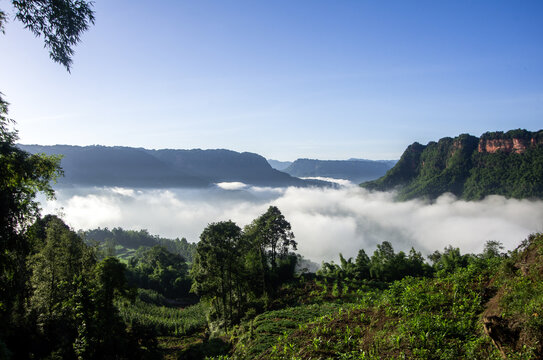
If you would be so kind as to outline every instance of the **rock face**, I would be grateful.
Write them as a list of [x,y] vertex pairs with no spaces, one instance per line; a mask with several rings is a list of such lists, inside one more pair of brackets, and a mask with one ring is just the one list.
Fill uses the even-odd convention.
[[514,130],[507,133],[497,132],[484,134],[480,139],[478,146],[478,153],[495,153],[500,151],[507,153],[523,153],[528,149],[536,147],[543,144],[543,137],[540,132],[533,133],[522,130]]
[[65,176],[59,180],[59,186],[123,186],[161,188],[172,187],[206,187],[219,182],[241,182],[252,185],[265,186],[299,186],[324,185],[320,183],[301,180],[272,168],[262,156],[252,153],[240,153],[224,149],[210,150],[150,150],[139,148],[121,147],[56,145],[52,146],[28,145],[19,145],[23,150],[33,153],[57,154],[63,156],[61,163]]
[[409,199],[419,197],[435,198],[444,193],[448,192],[465,199],[480,199],[486,196],[495,194],[518,198],[543,198],[543,130],[532,132],[518,129],[505,132],[487,132],[479,138],[468,134],[462,134],[455,138],[444,138],[426,145],[414,143],[407,148],[398,163],[381,178],[361,185],[366,188],[379,191],[397,190],[400,199]]

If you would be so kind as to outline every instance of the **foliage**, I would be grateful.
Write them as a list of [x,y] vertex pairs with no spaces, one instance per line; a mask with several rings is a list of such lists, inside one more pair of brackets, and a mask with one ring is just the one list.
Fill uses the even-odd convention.
[[[468,200],[477,200],[493,194],[516,198],[543,198],[543,131],[533,132],[519,129],[506,132],[485,133],[479,138],[467,134],[463,134],[455,138],[444,138],[436,142],[431,142],[424,146],[416,143],[408,147],[397,164],[382,178],[361,185],[371,190],[388,190],[397,189],[399,198],[404,200],[419,197],[435,198],[447,192]],[[526,142],[526,150],[520,153],[502,150],[491,153],[479,150],[478,145],[490,140],[509,141],[513,147],[513,140]]]
[[[94,24],[94,14],[91,8],[93,3],[82,0],[12,0],[12,4],[16,10],[15,15],[16,19],[22,22],[26,28],[30,30],[35,36],[39,37],[43,36],[45,47],[49,49],[51,59],[63,65],[69,72],[72,62],[72,57],[74,53],[73,47],[80,41],[81,34],[88,29],[91,24]],[[0,29],[2,29],[3,20],[0,16]]]
[[38,192],[42,192],[51,198],[54,193],[50,183],[61,174],[58,157],[50,157],[42,155],[31,155],[19,149],[15,144],[17,133],[9,129],[9,120],[7,116],[8,105],[0,96],[0,340],[11,333],[19,317],[23,316],[25,312],[24,306],[29,293],[29,288],[28,284],[30,275],[27,259],[32,253],[34,249],[26,236],[26,230],[39,213],[38,203],[34,199]]
[[511,254],[511,258],[503,262],[496,283],[501,287],[502,291],[498,292],[493,301],[497,308],[487,310],[487,316],[498,316],[506,326],[509,336],[497,342],[504,353],[511,358],[519,358],[524,353],[531,353],[533,357],[542,356],[543,352],[543,345],[541,341],[543,335],[543,234],[533,234],[518,248]]
[[207,324],[206,313],[209,307],[203,302],[183,308],[175,308],[163,306],[159,306],[144,302],[138,299],[134,302],[123,300],[119,300],[116,304],[119,309],[120,315],[123,320],[129,327],[140,326],[152,329],[154,334],[161,336],[183,336],[192,334],[206,327]]
[[[137,250],[141,247],[153,247],[159,245],[164,247],[171,253],[182,256],[187,262],[192,262],[194,252],[196,248],[196,243],[190,243],[184,238],[169,239],[160,237],[156,235],[152,235],[146,230],[124,230],[120,226],[112,229],[104,228],[98,228],[80,232],[80,234],[88,243],[97,242],[106,248],[106,252],[109,248],[114,248],[121,246],[127,249]],[[111,255],[118,255],[116,252]]]
[[233,221],[225,221],[208,225],[201,235],[191,271],[193,280],[192,291],[211,303],[210,319],[221,323],[224,331],[245,317],[253,316],[267,307],[274,298],[277,290],[282,284],[293,279],[298,258],[295,254],[289,252],[290,248],[296,249],[296,243],[290,226],[277,207],[270,206],[268,211],[255,220],[242,231]]
[[212,308],[223,322],[225,332],[228,328],[228,325],[233,323],[241,316],[245,290],[243,287],[241,257],[243,245],[241,233],[241,229],[231,221],[209,224],[201,234],[194,263],[191,272],[194,281],[192,287],[194,292],[211,302]]
[[[107,258],[97,263],[94,249],[87,246],[82,239],[57,217],[50,215],[36,221],[28,230],[28,243],[32,245],[26,270],[28,274],[27,306],[24,313],[20,315],[15,327],[15,333],[7,338],[11,350],[19,357],[35,357],[60,356],[64,358],[99,358],[111,354],[118,356],[137,356],[141,348],[137,345],[138,339],[128,334],[113,304],[115,297],[128,295],[125,276],[125,266],[114,258]],[[24,339],[32,336],[31,347]]]
[[[510,257],[501,252],[501,244],[494,241],[487,242],[483,253],[462,255],[454,247],[447,247],[440,257],[435,257],[436,276],[408,277],[388,283],[388,289],[383,292],[368,292],[358,298],[348,297],[348,302],[324,303],[325,307],[333,304],[333,310],[315,318],[292,316],[302,309],[316,309],[319,305],[295,307],[262,314],[236,327],[233,338],[234,349],[227,359],[401,359],[406,358],[429,359],[500,359],[505,356],[515,359],[539,359],[543,350],[539,343],[543,333],[543,327],[540,316],[542,310],[543,278],[543,235],[534,235]],[[500,345],[500,337],[494,338],[485,333],[483,321],[496,303],[497,298],[501,307],[497,311],[509,328],[507,342]],[[355,274],[355,263],[340,256],[341,265],[332,267],[345,273],[350,271]],[[378,250],[393,259],[391,249],[384,245]]]
[[128,273],[129,284],[135,287],[154,290],[163,295],[170,298],[177,298],[187,296],[191,286],[191,282],[188,276],[188,268],[183,257],[179,255],[173,254],[160,245],[157,245],[151,248],[140,248],[129,262]]
[[321,305],[317,304],[307,305],[288,308],[280,310],[266,312],[250,320],[243,323],[234,329],[232,338],[235,344],[235,358],[250,359],[256,358],[275,344],[279,336],[284,336],[290,334],[299,328],[304,324],[312,321],[319,317],[335,312],[340,308],[340,305],[332,303],[326,303]]
[[345,297],[351,293],[356,294],[358,289],[364,289],[368,286],[376,288],[386,287],[386,284],[392,281],[401,279],[407,276],[413,276],[417,277],[430,275],[433,270],[424,260],[421,253],[412,248],[407,256],[403,251],[396,253],[389,241],[385,241],[378,245],[371,258],[368,257],[364,249],[359,250],[356,260],[353,262],[351,257],[347,260],[340,253],[340,264],[328,263],[323,263],[322,267],[317,273],[324,281],[327,285],[324,286],[324,292],[328,292],[328,285],[331,284],[333,297]]

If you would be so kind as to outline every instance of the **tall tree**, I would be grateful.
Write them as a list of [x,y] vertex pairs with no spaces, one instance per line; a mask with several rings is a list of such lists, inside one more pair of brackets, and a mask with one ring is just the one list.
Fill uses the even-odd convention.
[[34,199],[38,192],[44,192],[49,199],[54,193],[50,183],[62,173],[59,166],[59,157],[39,155],[32,155],[19,149],[15,144],[17,137],[17,132],[8,129],[9,121],[7,114],[7,103],[0,98],[0,338],[9,330],[12,316],[23,312],[24,298],[27,294],[26,285],[28,280],[27,259],[31,250],[31,246],[25,234],[28,227],[37,216],[39,212],[38,204]]
[[202,233],[197,247],[193,265],[191,272],[193,279],[192,291],[210,301],[216,311],[224,321],[224,330],[228,331],[228,325],[235,321],[234,306],[238,312],[236,316],[240,315],[239,299],[237,299],[236,282],[242,280],[238,273],[242,270],[240,249],[242,238],[240,229],[232,220],[209,224]]
[[[24,237],[25,228],[35,219],[38,212],[38,206],[34,199],[37,193],[41,191],[50,197],[54,194],[49,183],[61,174],[59,158],[28,154],[16,147],[17,133],[9,128],[11,121],[8,117],[8,103],[4,101],[0,92],[0,325],[0,337],[10,315],[14,303],[22,304],[21,295],[21,286],[26,280],[22,273],[28,253],[28,245]],[[15,17],[37,36],[43,36],[45,45],[49,49],[51,58],[64,66],[69,72],[72,61],[73,48],[80,39],[81,34],[94,22],[94,15],[91,9],[93,3],[83,0],[12,0]],[[8,19],[7,12],[0,9],[0,32],[5,34],[5,24]]]
[[296,250],[297,248],[297,243],[294,239],[294,235],[291,230],[291,226],[279,209],[274,206],[270,206],[266,212],[258,218],[256,219],[257,235],[261,247],[268,249],[270,256],[270,262],[273,271],[277,266],[277,259],[279,255],[283,257],[288,254],[289,248]]
[[[0,92],[0,349],[4,340],[10,337],[18,342],[20,336],[14,333],[20,326],[20,320],[23,315],[25,304],[29,295],[28,286],[30,274],[27,259],[31,253],[32,246],[26,235],[26,229],[38,215],[39,209],[35,197],[38,192],[44,192],[48,197],[52,197],[54,193],[50,183],[61,175],[60,158],[52,156],[32,155],[19,149],[15,144],[17,137],[17,132],[9,129],[12,122],[8,117],[8,103],[3,100]],[[82,0],[12,0],[15,18],[20,21],[37,36],[42,36],[52,59],[61,64],[69,71],[72,62],[73,48],[80,39],[80,35],[95,21],[90,2]],[[54,302],[58,291],[51,288],[48,294],[50,299],[44,303],[50,314],[56,313]],[[0,32],[5,34],[5,24],[8,18],[6,11],[0,9]],[[48,254],[44,252],[41,259],[47,262],[56,257],[52,252]],[[68,267],[76,266],[73,261],[68,261]],[[43,293],[47,287],[42,287]],[[62,282],[59,287],[64,287]]]
[[36,222],[32,227],[32,242],[35,246],[29,261],[31,273],[30,283],[31,287],[31,295],[28,302],[28,318],[30,322],[36,324],[39,336],[44,341],[32,350],[37,357],[44,356],[54,351],[65,356],[73,355],[72,343],[75,338],[77,329],[74,325],[74,308],[70,300],[82,282],[75,279],[89,280],[95,265],[94,251],[83,243],[81,238],[67,226],[62,220],[55,216],[48,216],[47,218]]

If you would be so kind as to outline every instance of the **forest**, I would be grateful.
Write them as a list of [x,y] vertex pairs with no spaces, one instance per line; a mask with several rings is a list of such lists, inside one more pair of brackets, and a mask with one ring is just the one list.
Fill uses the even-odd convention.
[[380,243],[370,257],[364,248],[347,258],[339,253],[339,263],[325,262],[315,274],[298,265],[305,261],[296,251],[297,243],[289,222],[277,207],[270,206],[267,211],[242,229],[232,221],[211,222],[203,231],[198,243],[160,238],[144,230],[102,229],[74,232],[59,217],[52,215],[41,217],[27,208],[18,217],[28,222],[2,235],[12,242],[3,242],[1,353],[2,358],[111,359],[380,359],[384,358],[459,359],[541,358],[543,323],[540,318],[543,308],[543,235],[533,234],[514,251],[504,252],[500,243],[489,240],[481,254],[465,254],[451,246],[428,255],[429,262],[413,247],[408,253],[395,251],[390,241]]
[[[8,114],[8,103],[0,96],[0,359],[206,359],[210,360],[267,359],[543,359],[543,234],[533,233],[511,251],[505,251],[500,242],[489,240],[480,253],[466,253],[451,245],[427,255],[418,250],[397,251],[392,242],[382,241],[373,249],[360,249],[354,254],[338,254],[339,262],[323,262],[318,271],[311,271],[314,265],[297,252],[299,242],[289,221],[277,206],[272,206],[243,228],[227,218],[203,227],[198,243],[190,243],[184,238],[169,239],[150,234],[146,229],[99,228],[87,230],[72,229],[61,215],[41,215],[37,194],[54,197],[54,184],[63,174],[60,155],[31,154],[17,146],[18,135]],[[482,140],[533,139],[535,144],[522,153],[475,153],[476,140],[467,134],[427,145],[413,144],[387,176],[365,185],[374,191],[404,185],[400,198],[425,197],[432,199],[447,190],[467,199],[479,199],[491,193],[520,198],[541,197],[542,172],[541,131],[534,135],[520,130],[507,133],[487,133]],[[15,19],[37,36],[42,37],[52,60],[71,70],[73,47],[95,19],[91,1],[12,1]],[[0,30],[3,34],[8,15],[0,9]]]
[[[532,132],[522,129],[517,129],[504,132],[486,132],[480,138],[467,134],[462,134],[454,138],[447,137],[424,145],[415,142],[406,149],[398,163],[381,178],[361,184],[364,188],[382,191],[397,190],[399,199],[427,198],[434,199],[445,193],[449,192],[460,198],[470,200],[480,200],[489,195],[501,195],[508,198],[527,199],[543,199],[543,130]],[[485,145],[497,148],[489,152],[484,149]],[[515,144],[520,147],[518,151],[514,148]]]
[[307,270],[308,261],[296,252],[298,245],[289,221],[274,205],[243,228],[229,220],[209,224],[202,232],[198,243],[189,243],[184,238],[172,240],[151,235],[146,230],[98,229],[76,232],[55,215],[40,216],[35,196],[40,191],[53,196],[51,181],[61,174],[58,157],[30,154],[15,146],[16,134],[8,129],[2,124],[1,193],[0,359],[380,359],[384,358],[455,359],[541,358],[543,331],[543,234],[533,234],[514,251],[504,252],[499,242],[489,241],[481,254],[462,254],[460,249],[450,246],[426,256],[412,247],[409,252],[395,251],[392,243],[383,240],[369,256],[369,249],[360,249],[357,254],[339,255],[340,263],[324,263],[316,273]]

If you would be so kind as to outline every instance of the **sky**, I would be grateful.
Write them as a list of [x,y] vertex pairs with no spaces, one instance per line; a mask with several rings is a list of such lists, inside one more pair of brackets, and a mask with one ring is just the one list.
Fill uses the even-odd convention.
[[[398,159],[406,147],[415,141],[422,143],[464,133],[480,136],[483,132],[523,128],[534,131],[543,128],[543,1],[334,1],[309,0],[289,1],[183,1],[95,0],[94,5],[96,21],[77,46],[71,73],[50,60],[43,43],[13,19],[7,26],[5,34],[0,34],[0,90],[10,104],[10,117],[16,120],[21,144],[118,145],[151,148],[221,148],[258,153],[271,159],[292,160],[300,157],[326,159]],[[0,0],[0,8],[13,15],[10,1]]]

